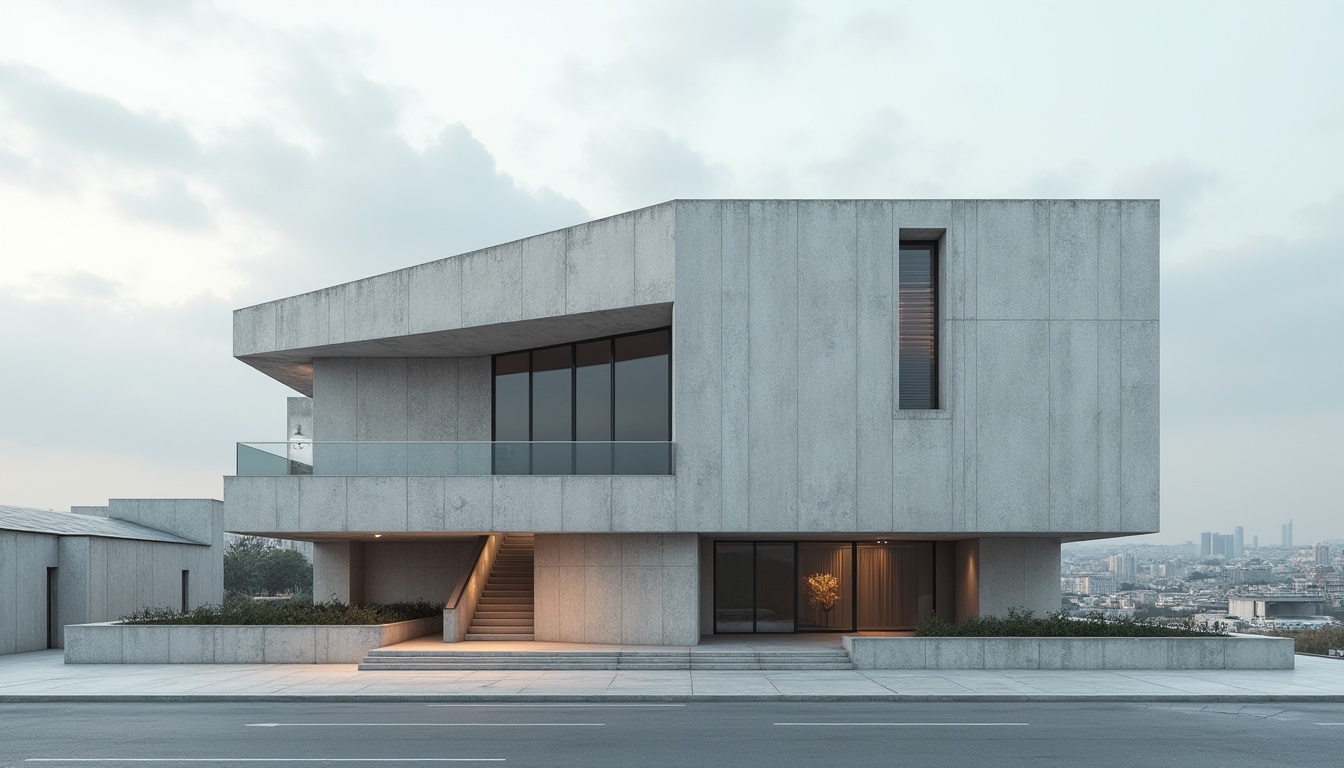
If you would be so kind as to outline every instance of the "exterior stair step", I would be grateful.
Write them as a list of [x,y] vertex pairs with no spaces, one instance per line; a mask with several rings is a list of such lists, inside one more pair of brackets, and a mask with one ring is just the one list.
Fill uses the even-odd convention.
[[[775,652],[569,651],[549,652],[457,650],[463,646],[455,646],[450,651],[370,651],[359,668],[383,670],[547,670],[551,669],[596,670],[848,670],[854,667],[844,650],[807,652]],[[527,635],[493,631],[468,634],[467,640],[520,640]]]

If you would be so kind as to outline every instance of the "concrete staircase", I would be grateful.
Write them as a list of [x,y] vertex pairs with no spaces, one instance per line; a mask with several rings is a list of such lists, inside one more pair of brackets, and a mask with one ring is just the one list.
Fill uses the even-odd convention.
[[460,643],[453,650],[417,651],[371,650],[359,666],[360,670],[717,670],[853,670],[852,660],[842,648],[804,651],[758,651],[693,649],[685,650],[604,650],[582,651],[484,651],[458,650]]
[[467,640],[534,640],[534,537],[530,534],[505,534],[465,638]]

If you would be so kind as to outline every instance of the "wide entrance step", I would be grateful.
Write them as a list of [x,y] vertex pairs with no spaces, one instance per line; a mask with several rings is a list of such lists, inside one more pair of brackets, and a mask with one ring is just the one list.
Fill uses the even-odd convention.
[[504,536],[466,635],[465,640],[534,640],[534,537],[529,534],[510,534]]
[[689,650],[645,650],[631,649],[580,651],[521,651],[463,650],[455,647],[451,650],[404,650],[378,649],[370,651],[359,666],[360,670],[740,670],[853,670],[852,660],[843,649],[796,651]]

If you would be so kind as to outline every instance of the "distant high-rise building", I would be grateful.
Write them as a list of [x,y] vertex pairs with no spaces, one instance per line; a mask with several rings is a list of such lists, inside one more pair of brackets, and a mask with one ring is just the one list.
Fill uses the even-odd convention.
[[1130,554],[1122,554],[1108,557],[1108,571],[1115,574],[1118,580],[1131,580],[1135,577],[1137,570],[1136,559],[1134,555]]
[[1233,557],[1240,558],[1244,556],[1244,530],[1243,526],[1235,526],[1234,533],[1235,540]]
[[1253,535],[1252,540],[1252,549],[1259,549],[1258,539],[1258,535]]
[[1286,524],[1281,525],[1281,547],[1286,548],[1293,548],[1293,523],[1291,519]]
[[1203,532],[1201,535],[1200,556],[1204,557],[1213,556],[1222,556],[1228,558],[1235,557],[1235,535],[1225,535],[1215,532]]
[[1327,565],[1331,564],[1329,545],[1319,543],[1313,547],[1314,562],[1319,565]]

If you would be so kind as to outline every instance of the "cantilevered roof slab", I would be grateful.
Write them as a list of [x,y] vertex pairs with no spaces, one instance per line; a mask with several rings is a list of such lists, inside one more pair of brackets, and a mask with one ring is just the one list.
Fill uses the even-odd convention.
[[304,394],[311,394],[311,363],[315,357],[436,356],[477,356],[670,324],[674,289],[674,235],[676,202],[671,202],[341,285],[237,310],[234,314],[234,356]]

